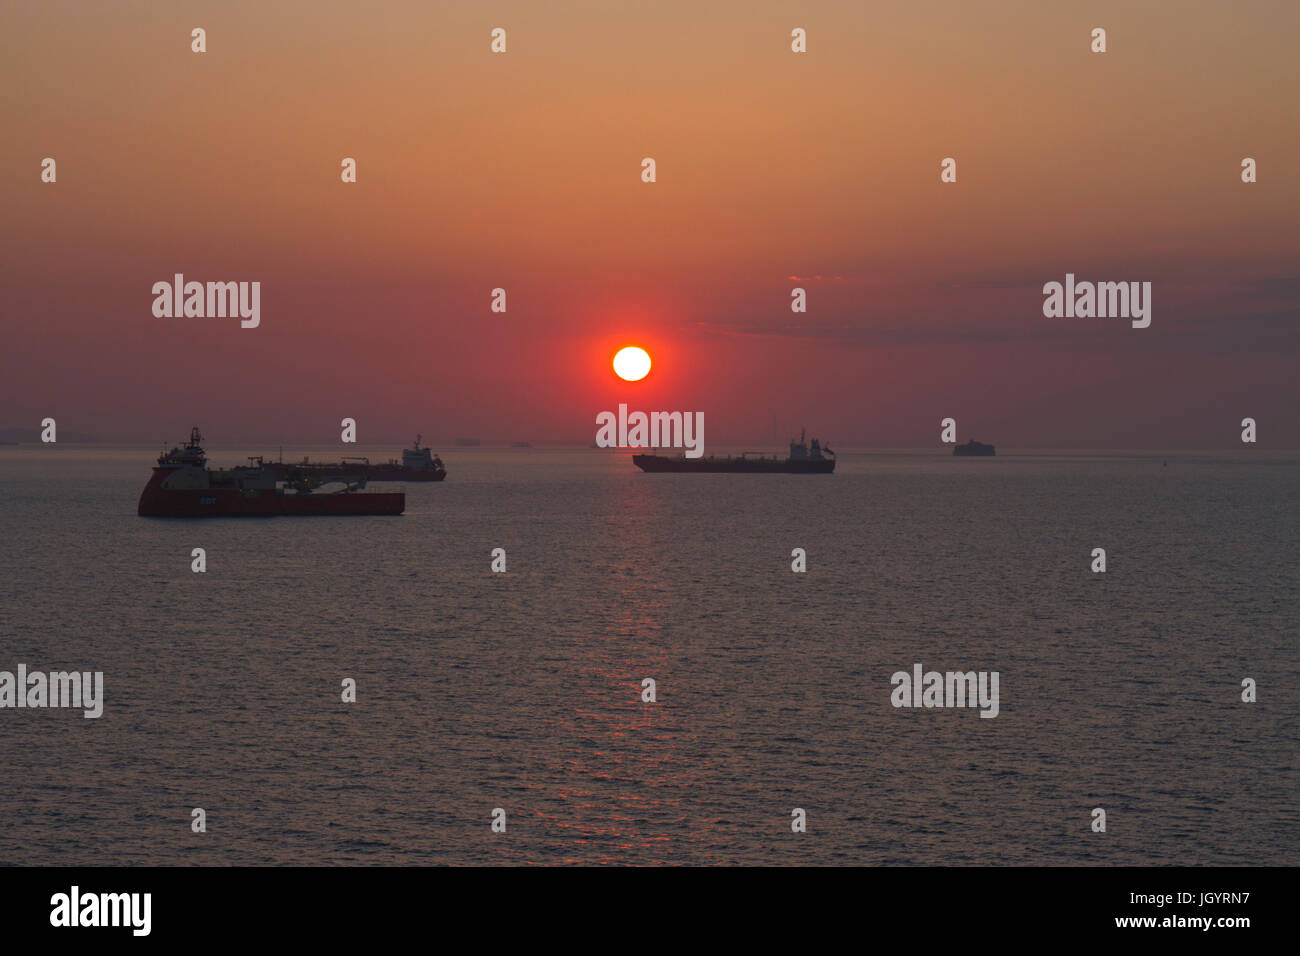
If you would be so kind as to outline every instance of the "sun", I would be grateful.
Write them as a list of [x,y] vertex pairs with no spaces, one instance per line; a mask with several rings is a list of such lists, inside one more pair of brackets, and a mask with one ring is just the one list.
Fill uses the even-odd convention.
[[619,377],[629,382],[641,380],[647,375],[651,367],[651,359],[649,355],[644,349],[634,346],[630,346],[620,349],[613,358],[613,369]]

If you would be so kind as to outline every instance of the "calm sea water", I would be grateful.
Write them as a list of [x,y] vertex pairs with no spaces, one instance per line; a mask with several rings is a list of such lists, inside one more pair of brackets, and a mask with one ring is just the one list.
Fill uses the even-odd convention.
[[[843,453],[835,476],[642,476],[625,455],[593,450],[443,449],[450,476],[442,485],[408,485],[404,517],[181,521],[134,515],[155,448],[25,447],[0,449],[0,668],[103,670],[107,703],[99,721],[70,710],[0,710],[0,864],[496,863],[1298,864],[1297,720],[1300,691],[1300,457],[1261,453],[1212,456],[1032,455],[962,460],[935,453]],[[892,708],[890,675],[920,662],[927,669],[1000,671],[1000,714]],[[191,548],[206,548],[208,573],[191,573]],[[1091,833],[1091,808],[1106,808],[1108,833]],[[1092,548],[1107,549],[1108,572],[1090,573]],[[1242,678],[1258,681],[1258,703],[1240,702]],[[791,573],[792,548],[807,549],[808,573]],[[491,549],[507,550],[507,574],[490,572]],[[193,807],[207,810],[208,833],[190,832]],[[790,832],[793,807],[807,810],[808,833]],[[641,703],[642,678],[657,680],[658,703]],[[340,702],[343,678],[357,680],[357,704]],[[260,450],[209,451],[218,465]],[[507,833],[490,832],[495,807],[506,810]],[[395,448],[358,450],[385,459]]]

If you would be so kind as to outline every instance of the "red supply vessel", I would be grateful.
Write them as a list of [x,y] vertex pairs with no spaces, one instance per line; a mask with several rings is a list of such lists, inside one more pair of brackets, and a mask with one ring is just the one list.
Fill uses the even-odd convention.
[[[403,492],[362,493],[367,477],[365,470],[326,476],[303,473],[288,466],[266,464],[261,457],[249,458],[250,464],[225,470],[208,469],[198,426],[193,427],[189,442],[162,455],[139,499],[138,514],[142,516],[173,517],[216,517],[302,515],[401,515],[405,508],[405,496]],[[315,489],[332,484],[342,486],[336,489],[319,492]]]

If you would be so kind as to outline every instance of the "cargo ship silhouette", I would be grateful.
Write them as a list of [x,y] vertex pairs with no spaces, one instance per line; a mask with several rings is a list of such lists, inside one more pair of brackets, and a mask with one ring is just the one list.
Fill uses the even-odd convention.
[[993,445],[984,444],[971,439],[964,445],[954,445],[953,456],[995,456],[995,449]]
[[684,457],[670,458],[654,455],[638,454],[633,456],[633,463],[644,472],[695,473],[828,474],[835,470],[835,453],[828,447],[822,447],[817,439],[813,439],[810,446],[805,440],[806,431],[802,430],[799,441],[791,440],[789,458],[783,459],[763,456],[751,457],[755,453],[744,453],[738,457],[718,457],[714,456],[690,459]]
[[[250,458],[250,465],[224,469],[208,469],[199,428],[194,426],[187,444],[162,454],[139,500],[137,514],[146,517],[213,517],[319,515],[400,515],[404,511],[405,495],[400,492],[359,492],[366,484],[365,474],[327,476],[296,471],[290,466],[265,464],[261,457]],[[344,487],[334,491],[315,494],[316,488],[335,481]]]
[[361,476],[372,482],[391,482],[400,481],[431,482],[444,480],[447,473],[443,462],[427,448],[420,448],[422,436],[417,434],[413,449],[403,449],[401,463],[394,459],[382,464],[371,464],[367,457],[345,457],[339,462],[312,462],[305,458],[297,464],[276,463],[266,466],[275,469],[278,478],[285,480],[294,475],[331,479]]

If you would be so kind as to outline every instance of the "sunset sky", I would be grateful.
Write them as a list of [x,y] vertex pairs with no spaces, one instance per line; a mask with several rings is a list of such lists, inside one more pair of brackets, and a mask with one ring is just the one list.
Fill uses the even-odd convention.
[[[1300,445],[1300,63],[1298,3],[1079,3],[649,2],[262,2],[9,4],[0,23],[0,324],[0,427],[36,427],[44,416],[107,441],[179,440],[198,421],[215,445],[336,439],[341,416],[357,418],[362,442],[425,436],[590,441],[601,409],[703,410],[710,442],[782,439],[803,426],[842,445],[937,445],[940,418],[956,417],[959,434],[1011,447],[1239,448],[1240,419],[1254,416],[1263,448]],[[1139,331],[1121,319],[1045,319],[1041,286],[1070,272],[1082,279],[1153,282],[1152,326]],[[179,272],[196,281],[261,281],[261,327],[241,330],[237,319],[154,318],[152,285]],[[656,363],[644,382],[620,383],[609,360],[625,344],[644,345]],[[808,314],[790,312],[792,287],[808,289]],[[507,29],[508,53],[489,52],[491,28]],[[939,161],[957,158],[958,182],[939,182]],[[1106,28],[1109,52],[1091,54],[1089,32]],[[340,182],[342,158],[357,158],[358,183]],[[508,313],[489,311],[492,288],[507,289]],[[808,53],[790,52],[792,28],[807,29]],[[40,182],[41,159],[56,158],[58,183]],[[1240,182],[1245,156],[1258,160],[1258,183]],[[207,53],[190,52],[192,28],[207,29]],[[641,158],[656,159],[658,182],[641,182]]]

